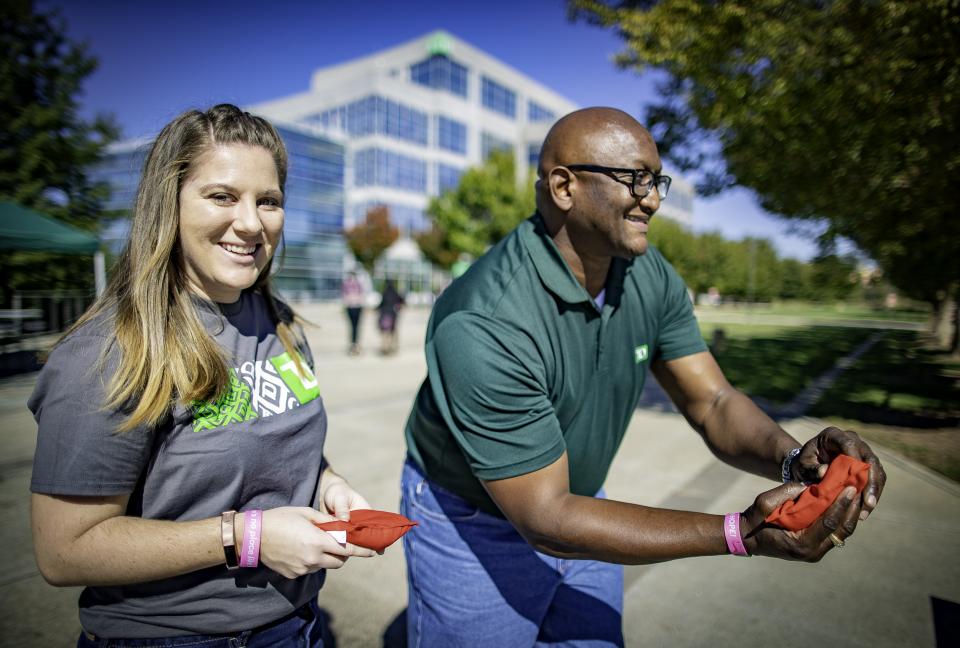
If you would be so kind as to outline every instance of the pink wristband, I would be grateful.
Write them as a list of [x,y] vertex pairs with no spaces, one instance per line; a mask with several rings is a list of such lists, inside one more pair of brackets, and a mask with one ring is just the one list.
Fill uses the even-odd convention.
[[729,553],[738,556],[750,557],[742,540],[740,529],[740,513],[728,513],[724,519],[724,534]]
[[240,552],[239,563],[240,567],[249,568],[254,568],[258,566],[262,525],[262,511],[258,509],[245,511],[243,545]]

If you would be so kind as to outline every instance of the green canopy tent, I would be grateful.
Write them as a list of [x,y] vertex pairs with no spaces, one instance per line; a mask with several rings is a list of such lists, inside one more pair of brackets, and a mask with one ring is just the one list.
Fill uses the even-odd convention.
[[9,201],[0,201],[0,250],[28,250],[93,255],[96,291],[100,296],[105,285],[104,257],[97,237],[87,232],[63,223],[41,213]]

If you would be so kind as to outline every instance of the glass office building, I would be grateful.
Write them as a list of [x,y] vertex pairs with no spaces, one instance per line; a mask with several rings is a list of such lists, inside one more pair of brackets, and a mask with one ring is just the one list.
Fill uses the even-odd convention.
[[[250,109],[267,117],[318,128],[347,141],[345,185],[345,227],[361,222],[371,207],[386,205],[392,222],[401,231],[402,239],[387,252],[376,274],[396,276],[406,290],[430,290],[431,270],[409,238],[431,226],[425,210],[431,198],[456,186],[464,170],[480,163],[494,150],[510,150],[515,156],[519,182],[538,160],[540,146],[547,131],[559,117],[576,109],[577,105],[522,73],[448,33],[438,31],[389,49],[314,72],[308,91],[255,105]],[[676,179],[661,212],[687,224],[691,221],[693,188],[681,178]]]
[[[289,163],[285,195],[285,221],[283,241],[274,263],[275,272],[274,283],[288,299],[333,299],[338,297],[343,270],[348,254],[342,235],[345,209],[344,190],[346,149],[342,143],[309,127],[274,122],[287,148]],[[148,138],[111,145],[102,163],[97,166],[92,176],[111,185],[111,197],[105,208],[122,213],[131,211],[143,163],[152,140]],[[119,253],[129,226],[128,219],[120,218],[104,232],[103,238],[113,253]]]
[[[493,150],[505,150],[514,153],[519,183],[537,163],[542,141],[555,120],[579,107],[551,89],[454,36],[438,31],[389,49],[315,71],[307,91],[246,107],[277,124],[290,150],[291,166],[287,190],[286,252],[277,282],[293,295],[326,298],[335,297],[343,272],[356,264],[343,243],[343,230],[362,222],[371,208],[386,205],[392,223],[401,231],[401,239],[384,254],[373,278],[395,277],[405,291],[430,292],[442,281],[420,254],[412,237],[431,226],[426,210],[431,198],[455,187],[466,169],[481,164]],[[116,189],[112,208],[131,204],[142,158],[142,148],[150,142],[135,142],[118,145],[99,171]],[[661,213],[689,225],[692,219],[693,187],[682,178],[675,176],[669,199],[662,204]],[[122,239],[123,226],[119,223],[107,235]]]

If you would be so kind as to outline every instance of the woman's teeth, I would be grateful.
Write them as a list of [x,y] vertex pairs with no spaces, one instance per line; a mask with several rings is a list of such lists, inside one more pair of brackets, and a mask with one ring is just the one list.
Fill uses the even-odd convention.
[[221,243],[221,247],[222,247],[228,251],[236,254],[245,255],[253,254],[256,250],[256,245],[250,246],[241,246]]

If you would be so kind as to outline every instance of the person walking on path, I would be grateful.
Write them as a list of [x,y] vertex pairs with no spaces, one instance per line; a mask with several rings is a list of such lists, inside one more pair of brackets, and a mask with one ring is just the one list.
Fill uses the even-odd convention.
[[[532,646],[541,642],[588,646],[622,645],[623,565],[730,553],[815,562],[846,540],[877,505],[886,477],[873,451],[855,433],[829,427],[802,445],[729,384],[703,342],[683,281],[647,239],[648,227],[670,186],[651,135],[628,114],[609,108],[589,108],[566,115],[547,134],[539,159],[536,213],[495,246],[442,294],[433,309],[426,336],[427,373],[405,427],[409,455],[402,475],[401,511],[421,523],[405,537],[409,599],[407,625],[409,646]],[[735,467],[787,483],[757,496],[743,511],[724,516],[661,509],[604,499],[603,483],[638,401],[649,369],[717,458]],[[860,497],[848,487],[809,528],[793,533],[764,524],[764,517],[824,474],[831,459],[842,453],[870,464],[868,482]]]
[[381,334],[381,354],[386,355],[395,353],[397,349],[397,329],[399,313],[405,303],[404,297],[397,291],[394,279],[386,279],[384,288],[378,310],[379,315],[378,324]]
[[290,308],[274,296],[269,282],[271,262],[282,232],[287,153],[277,131],[264,120],[224,103],[208,110],[183,112],[161,131],[147,156],[134,208],[130,236],[105,293],[53,348],[28,404],[39,426],[31,485],[32,528],[36,560],[43,578],[55,586],[85,585],[79,601],[82,630],[77,646],[177,645],[230,646],[321,646],[323,627],[316,600],[327,570],[341,567],[351,556],[373,556],[373,551],[338,542],[314,524],[350,517],[350,510],[370,506],[330,465],[323,454],[327,418],[313,371],[311,353]]
[[348,355],[358,355],[360,351],[358,339],[360,325],[365,298],[365,293],[362,285],[358,279],[355,272],[351,271],[347,275],[342,284],[341,296],[350,327],[350,345],[348,349]]

